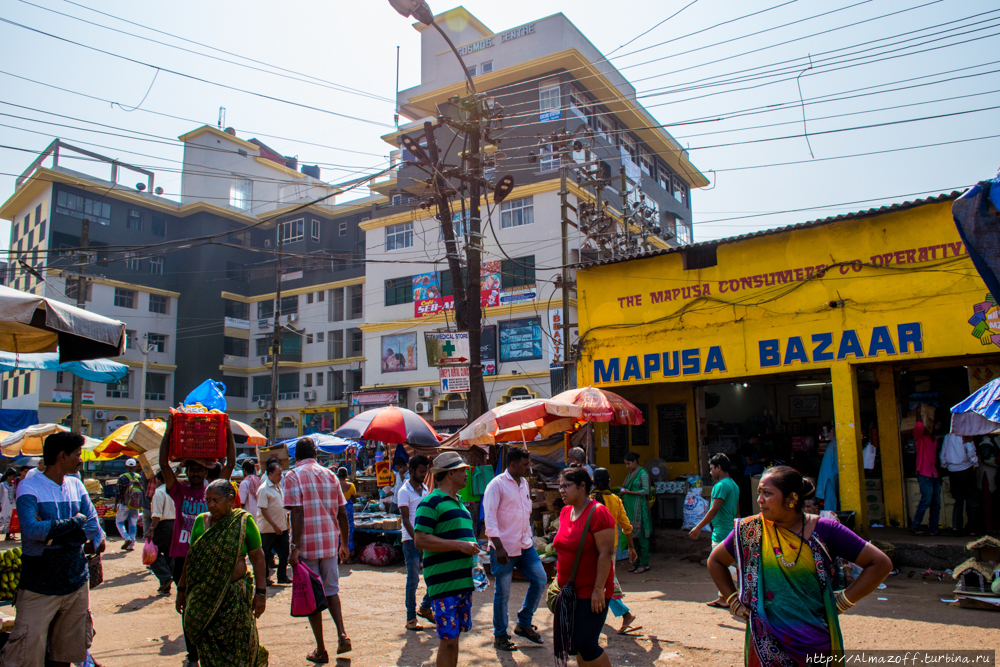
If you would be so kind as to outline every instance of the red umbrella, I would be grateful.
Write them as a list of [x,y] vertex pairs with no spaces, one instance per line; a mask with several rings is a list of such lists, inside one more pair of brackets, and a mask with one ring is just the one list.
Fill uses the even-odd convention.
[[351,440],[372,440],[395,444],[407,443],[426,446],[436,446],[442,439],[431,425],[419,415],[407,409],[390,406],[367,411],[350,419],[332,433],[335,436]]
[[619,395],[612,392],[588,386],[583,388],[571,389],[553,397],[553,400],[559,400],[575,404],[583,408],[583,420],[590,422],[606,422],[616,425],[641,425],[644,420],[641,412],[636,406]]

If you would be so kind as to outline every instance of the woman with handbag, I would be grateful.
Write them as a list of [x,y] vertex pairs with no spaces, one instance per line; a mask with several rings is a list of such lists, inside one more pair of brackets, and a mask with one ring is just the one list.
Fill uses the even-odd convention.
[[610,667],[610,660],[598,641],[608,613],[608,602],[614,594],[614,552],[617,523],[607,508],[590,498],[591,477],[583,467],[562,470],[559,479],[559,493],[565,505],[559,517],[559,530],[553,541],[557,556],[557,575],[549,589],[548,604],[554,615],[554,650],[557,667],[565,666],[570,655],[576,655],[580,667]]
[[650,489],[651,485],[649,475],[645,468],[639,464],[639,456],[632,451],[625,455],[624,460],[629,472],[621,488],[621,494],[626,513],[633,529],[632,536],[636,551],[638,556],[629,572],[642,573],[649,570],[649,539],[651,532],[651,520],[649,508]]

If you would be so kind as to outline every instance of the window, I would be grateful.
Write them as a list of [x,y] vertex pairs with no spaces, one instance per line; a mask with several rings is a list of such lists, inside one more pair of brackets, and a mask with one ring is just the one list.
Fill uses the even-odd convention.
[[540,318],[534,317],[524,319],[504,321],[499,322],[498,328],[501,362],[534,360],[542,358],[542,338]]
[[321,343],[325,342],[325,333],[323,332],[317,332],[315,335],[315,339],[317,343]]
[[169,297],[163,295],[149,294],[149,304],[148,308],[150,312],[162,314],[168,314]]
[[111,224],[111,207],[110,203],[96,201],[85,197],[64,192],[58,192],[56,212],[61,214],[70,216],[81,220],[85,218],[102,225],[107,226]]
[[278,399],[281,400],[299,399],[299,383],[300,379],[298,371],[290,373],[282,373],[278,375],[278,390],[279,394]]
[[280,240],[285,243],[295,242],[304,239],[304,219],[299,219],[280,223],[279,230]]
[[353,285],[348,288],[350,293],[350,315],[349,319],[360,319],[363,315],[363,285]]
[[307,304],[312,304],[314,300],[314,296],[313,293],[307,293],[306,296]]
[[230,397],[247,398],[248,378],[245,376],[228,376],[224,375],[222,381],[226,386],[226,396]]
[[240,357],[248,357],[249,351],[249,341],[250,340],[226,336],[224,339],[223,351],[225,355]]
[[232,280],[240,282],[249,282],[249,269],[245,266],[241,264],[233,262],[227,262],[226,274],[226,278]]
[[116,383],[108,383],[106,386],[106,397],[110,398],[129,399],[129,383],[131,372],[129,372]]
[[152,346],[154,351],[161,353],[165,352],[167,336],[162,334],[152,333],[147,333],[147,341],[150,346]]
[[504,201],[501,204],[501,228],[503,229],[531,224],[534,222],[533,215],[533,197],[529,197],[524,198]]
[[477,75],[477,68],[476,66],[472,66],[467,68],[467,70],[469,74],[469,76],[474,77]]
[[[65,294],[74,304],[77,302],[79,289],[80,279],[69,277],[66,280],[66,285]],[[91,301],[91,284],[86,282],[85,295],[85,301]]]
[[493,61],[488,61],[481,64],[481,74],[487,74],[493,72]]
[[555,151],[548,145],[541,147],[539,158],[539,168],[540,172],[547,172],[556,170],[560,167],[561,161],[561,153]]
[[31,381],[32,375],[30,372],[23,375],[23,394],[27,395],[31,393]]
[[137,330],[126,330],[126,349],[137,349]]
[[[455,215],[452,220],[453,233],[456,241],[460,243],[468,238],[470,231],[470,212],[467,211],[463,214]],[[445,239],[443,231],[443,226],[439,230],[439,243],[444,243]]]
[[678,223],[676,227],[676,239],[679,244],[688,244],[692,243],[693,235],[692,230],[688,223],[678,220]]
[[318,372],[315,374],[316,380],[316,386],[323,386],[324,384],[324,377],[322,373],[323,372]]
[[287,330],[281,331],[280,346],[280,354],[292,361],[301,361],[303,339],[302,335],[296,332]]
[[253,184],[251,180],[241,177],[235,177],[231,184],[230,195],[230,206],[242,210],[247,210],[251,208],[252,196],[252,188]]
[[622,145],[633,161],[635,161],[637,157],[637,145],[635,140],[627,134],[622,133],[620,136],[622,140]]
[[306,334],[306,341],[305,339],[306,344],[312,344],[314,339],[314,338],[313,334]]
[[336,288],[331,291],[331,299],[329,303],[329,321],[339,322],[344,320],[344,312],[345,292],[344,288]]
[[129,208],[126,221],[126,228],[137,231],[142,231],[142,215],[140,210]]
[[328,384],[328,388],[327,397],[329,401],[338,401],[344,399],[344,381],[343,372],[339,370],[330,371],[330,381]]
[[292,314],[298,312],[298,295],[292,295],[292,296],[281,297],[280,310],[280,315],[286,315]]
[[268,335],[269,336],[258,337],[255,341],[255,356],[266,357],[270,355],[270,351],[272,340],[272,336]]
[[346,222],[341,222],[338,226],[338,232],[339,236],[343,237],[347,235],[347,228],[348,226]]
[[511,288],[535,284],[535,256],[527,256],[510,260],[504,260],[501,265],[501,282],[503,288]]
[[263,375],[259,376],[253,376],[252,381],[252,400],[256,401],[261,400],[270,400],[271,396],[271,379],[270,375]]
[[56,374],[56,383],[57,385],[61,385],[63,383],[64,379],[64,372],[62,371],[57,371]]
[[320,221],[315,219],[311,221],[311,237],[313,241],[320,242]]
[[251,247],[251,236],[249,230],[245,231],[231,233],[227,235],[227,242],[233,245],[245,247]]
[[612,131],[612,126],[604,115],[595,113],[591,117],[591,125],[596,132],[601,135],[604,139],[608,139]]
[[688,206],[688,192],[686,184],[677,176],[673,176],[673,195],[676,200],[686,207]]
[[[451,275],[450,270],[443,270],[439,272],[439,281],[442,296],[454,296],[454,287]],[[467,267],[463,267],[461,271],[461,278],[464,285],[467,285],[468,281]]]
[[386,251],[390,251],[410,247],[413,245],[413,227],[412,222],[407,222],[386,226]]
[[134,253],[125,253],[125,266],[127,269],[139,271],[140,270],[141,260],[136,257]]
[[649,176],[653,176],[653,166],[648,149],[643,148],[640,152],[640,165],[642,172]]
[[151,257],[149,261],[150,263],[150,274],[161,275],[163,274],[163,267],[164,261],[162,257]]
[[313,386],[312,381],[312,373],[305,373],[303,380],[303,386],[308,388]]
[[413,303],[412,275],[398,278],[385,280],[385,306]]
[[569,95],[569,109],[582,120],[586,123],[587,117],[587,110],[584,98],[581,94],[576,91],[572,91]]
[[325,293],[324,291],[316,292],[317,302],[324,302],[325,300]]
[[225,299],[224,304],[224,316],[235,319],[249,320],[249,316],[250,308],[248,303],[247,303]]
[[669,195],[672,195],[672,180],[670,174],[665,169],[661,167],[658,176],[658,183],[663,190]]
[[161,401],[166,400],[166,389],[168,374],[147,372],[146,376],[145,399],[153,401]]
[[557,85],[541,88],[539,90],[539,97],[540,121],[547,121],[561,119],[560,87]]
[[265,301],[257,302],[257,319],[268,319],[274,315],[274,304],[273,300],[269,300]]
[[121,288],[115,288],[114,297],[114,305],[118,307],[127,308],[135,308],[135,291]]
[[159,217],[153,216],[151,219],[150,227],[150,231],[152,235],[164,237],[165,235],[165,220]]
[[363,356],[363,333],[361,329],[349,329],[350,339],[350,357]]
[[402,194],[393,194],[391,201],[391,206],[399,206],[403,204],[403,199],[404,199]]
[[330,359],[340,359],[344,358],[344,334],[343,330],[329,331],[328,355]]

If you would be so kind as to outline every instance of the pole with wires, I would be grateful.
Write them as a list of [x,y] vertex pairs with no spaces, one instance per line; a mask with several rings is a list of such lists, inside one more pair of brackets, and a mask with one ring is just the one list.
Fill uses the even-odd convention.
[[276,227],[278,239],[276,273],[276,294],[274,308],[274,323],[272,341],[270,348],[271,372],[271,391],[269,429],[270,444],[275,444],[277,440],[277,417],[278,385],[278,360],[280,355],[281,337],[281,298],[282,266],[283,235],[280,222]]
[[[76,279],[77,292],[76,299],[78,308],[86,309],[87,282],[84,276],[89,259],[87,249],[89,245],[89,219],[83,218],[81,226],[81,232],[80,247],[82,251],[78,253],[79,275]],[[71,404],[71,430],[73,434],[80,435],[82,430],[82,405],[83,379],[74,374]]]

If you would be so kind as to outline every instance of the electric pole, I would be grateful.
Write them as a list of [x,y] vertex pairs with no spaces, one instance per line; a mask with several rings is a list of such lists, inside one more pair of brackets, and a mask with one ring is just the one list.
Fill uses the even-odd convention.
[[[78,308],[85,309],[86,303],[87,282],[84,276],[89,260],[87,249],[89,245],[89,219],[83,218],[81,227],[80,252],[78,254],[79,274],[76,279],[77,287],[76,304]],[[71,411],[71,430],[73,434],[81,435],[82,427],[82,405],[83,379],[75,374],[73,380]]]
[[283,237],[281,229],[281,223],[277,223],[276,228],[278,238],[276,276],[276,296],[273,310],[274,316],[274,323],[272,341],[270,348],[271,370],[271,397],[270,406],[269,435],[272,445],[277,442],[277,412],[278,390],[278,359],[280,354],[281,338],[281,298],[282,266]]

